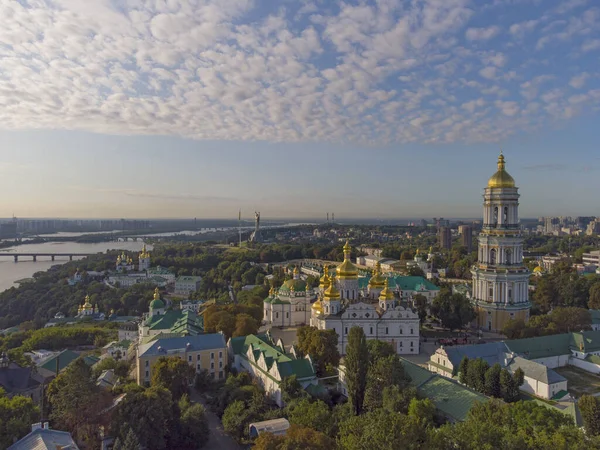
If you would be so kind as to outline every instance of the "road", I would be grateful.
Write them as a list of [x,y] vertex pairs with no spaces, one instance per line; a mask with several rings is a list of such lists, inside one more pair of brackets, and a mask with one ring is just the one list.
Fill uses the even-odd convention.
[[215,415],[197,392],[192,388],[190,395],[190,399],[194,402],[201,403],[205,409],[210,431],[210,439],[205,448],[207,450],[241,450],[242,448],[236,441],[224,432],[220,419]]

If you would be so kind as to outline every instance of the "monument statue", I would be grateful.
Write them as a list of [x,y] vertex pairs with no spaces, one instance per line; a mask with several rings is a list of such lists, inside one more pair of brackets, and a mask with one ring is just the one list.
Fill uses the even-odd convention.
[[260,212],[255,212],[255,229],[253,233],[251,234],[250,238],[250,242],[262,242],[262,237],[260,231]]

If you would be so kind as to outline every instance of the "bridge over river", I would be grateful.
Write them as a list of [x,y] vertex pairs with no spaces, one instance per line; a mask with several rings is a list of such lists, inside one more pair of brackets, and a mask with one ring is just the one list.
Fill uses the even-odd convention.
[[56,257],[68,257],[71,262],[74,257],[84,257],[92,255],[96,253],[56,253],[34,252],[36,253],[28,252],[22,252],[24,253],[16,252],[4,253],[0,253],[0,257],[13,257],[15,262],[18,262],[19,257],[32,257],[33,261],[37,261],[37,257],[50,257],[53,262]]

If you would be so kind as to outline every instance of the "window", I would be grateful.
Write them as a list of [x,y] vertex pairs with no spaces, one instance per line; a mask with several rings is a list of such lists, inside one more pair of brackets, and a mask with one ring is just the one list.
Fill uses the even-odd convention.
[[201,369],[201,364],[197,364],[197,370],[200,371]]
[[403,343],[401,340],[399,343],[400,348],[401,347],[403,347]]
[[192,355],[188,355],[188,362],[192,362]]
[[387,326],[385,329],[386,336],[388,333],[389,335],[389,330]]
[[410,347],[413,347],[414,346],[414,342],[412,340],[410,343]]
[[289,312],[286,312],[286,319],[290,318],[289,317]]
[[494,226],[497,225],[498,221],[498,207],[494,207],[493,214],[493,222]]
[[221,351],[219,351],[219,358],[222,358],[223,356],[223,352]]
[[149,367],[149,362],[147,359],[145,362],[145,367]]
[[211,352],[210,355],[210,359],[213,360],[214,358],[214,354],[215,356],[214,352]]
[[214,369],[214,362],[211,362],[211,364],[210,368],[213,369]]
[[197,354],[197,361],[200,361],[201,357],[200,358],[200,354]]
[[374,328],[370,327],[370,332],[371,336],[373,333],[373,329]]
[[145,377],[148,378],[149,376],[149,371],[145,371]]
[[278,315],[279,315],[277,311],[276,315],[276,319],[278,319]]
[[223,367],[223,363],[221,360],[219,363],[219,368],[222,368]]
[[403,334],[403,330],[401,327],[399,331],[400,331],[400,334]]
[[411,336],[413,334],[413,330],[411,327],[410,332]]
[[496,249],[492,249],[490,252],[490,264],[496,264]]
[[508,220],[508,207],[504,207],[503,211],[503,223],[506,224],[507,224]]
[[344,333],[347,335],[348,333],[348,329],[346,326],[345,329]]

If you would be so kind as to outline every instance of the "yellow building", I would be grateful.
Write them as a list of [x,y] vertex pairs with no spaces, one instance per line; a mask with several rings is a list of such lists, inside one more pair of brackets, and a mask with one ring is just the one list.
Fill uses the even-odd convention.
[[137,348],[137,370],[136,377],[138,385],[148,385],[151,380],[153,367],[161,357],[177,357],[185,361],[199,373],[205,369],[213,379],[223,379],[225,375],[225,367],[227,363],[227,345],[224,335],[219,333],[158,339],[141,345]]

